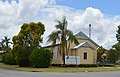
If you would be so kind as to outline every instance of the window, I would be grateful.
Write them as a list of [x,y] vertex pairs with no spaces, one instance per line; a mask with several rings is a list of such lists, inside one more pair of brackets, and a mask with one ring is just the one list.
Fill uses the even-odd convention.
[[84,59],[87,59],[87,52],[84,52]]

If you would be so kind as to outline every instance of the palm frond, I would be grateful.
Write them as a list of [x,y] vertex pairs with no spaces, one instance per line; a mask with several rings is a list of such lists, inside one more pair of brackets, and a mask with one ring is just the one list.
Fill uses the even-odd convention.
[[59,24],[55,25],[55,27],[56,29],[63,30],[63,23],[61,21],[57,20],[55,21]]
[[63,22],[63,26],[64,30],[67,30],[67,27],[68,23],[66,17],[64,15],[62,22]]
[[67,28],[68,23],[65,16],[64,16],[62,20],[60,21],[61,20],[57,20],[55,21],[59,24],[55,25],[56,29],[58,29],[62,31],[62,30],[66,30]]
[[61,31],[55,31],[51,33],[48,37],[48,38],[47,42],[51,42],[52,44],[56,44],[57,40],[60,40],[60,38],[59,34],[61,34]]
[[77,39],[74,35],[72,31],[68,29],[66,31],[67,40],[73,42],[77,45],[79,44],[78,40]]

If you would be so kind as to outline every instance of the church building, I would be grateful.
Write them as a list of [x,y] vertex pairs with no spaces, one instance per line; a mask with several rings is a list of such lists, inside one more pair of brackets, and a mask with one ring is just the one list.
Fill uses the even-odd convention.
[[[79,43],[80,44],[76,45],[74,43],[70,43],[72,44],[70,45],[68,54],[65,55],[65,64],[78,64],[76,65],[83,64],[96,64],[97,56],[97,50],[99,46],[96,42],[95,42],[89,37],[81,31],[80,32],[75,35],[75,36],[77,39]],[[59,48],[60,44],[57,44],[55,45],[48,46],[44,47],[52,50],[54,55],[53,57],[52,64],[63,64],[63,60],[61,54],[59,52]]]

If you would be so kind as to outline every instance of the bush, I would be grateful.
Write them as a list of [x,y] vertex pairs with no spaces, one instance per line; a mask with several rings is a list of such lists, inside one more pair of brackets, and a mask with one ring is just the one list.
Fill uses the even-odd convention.
[[31,52],[28,46],[23,46],[18,53],[17,60],[19,66],[21,67],[25,67],[30,66],[30,64],[29,59],[28,59]]
[[[81,64],[77,65],[77,67],[97,67],[99,65],[95,64]],[[76,67],[76,65],[66,65],[66,67]]]
[[2,62],[6,64],[13,65],[17,64],[16,61],[13,56],[12,53],[5,53],[2,58]]
[[[77,67],[98,67],[98,65],[96,64],[81,64],[77,65]],[[63,67],[76,67],[76,65],[71,64],[70,65],[66,65]],[[52,66],[56,66],[60,67],[62,65],[58,64],[52,64]]]
[[99,65],[95,64],[81,64],[77,66],[81,67],[97,67]]
[[42,48],[41,49],[37,49],[33,51],[29,57],[29,59],[31,63],[32,67],[40,68],[38,67],[43,68],[49,67],[51,61],[53,56],[53,54],[50,50]]

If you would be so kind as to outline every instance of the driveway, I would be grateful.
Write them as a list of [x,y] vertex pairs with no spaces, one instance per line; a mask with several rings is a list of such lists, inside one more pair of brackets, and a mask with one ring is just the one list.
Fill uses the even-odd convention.
[[120,77],[120,71],[112,72],[84,72],[70,73],[59,73],[45,72],[29,72],[17,71],[2,69],[0,69],[0,77]]

